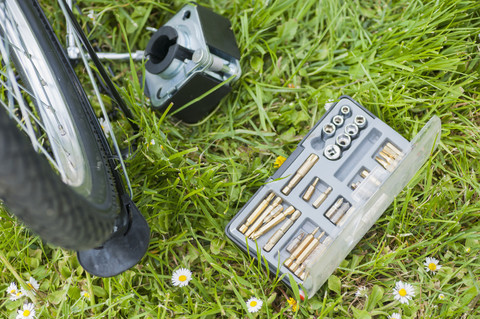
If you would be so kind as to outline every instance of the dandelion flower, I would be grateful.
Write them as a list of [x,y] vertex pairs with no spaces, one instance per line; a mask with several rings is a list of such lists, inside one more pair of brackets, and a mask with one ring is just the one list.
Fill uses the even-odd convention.
[[368,295],[368,289],[364,286],[362,286],[358,288],[355,294],[356,297],[367,297]]
[[409,300],[413,298],[415,294],[414,289],[412,285],[407,283],[403,283],[402,281],[397,281],[395,287],[393,290],[394,298],[399,301],[403,304],[408,304]]
[[425,269],[428,273],[429,271],[433,273],[434,274],[443,266],[439,265],[439,260],[435,259],[436,258],[427,257],[425,263],[424,261]]
[[7,291],[10,296],[10,300],[13,301],[14,301],[22,297],[23,295],[23,293],[20,289],[19,291],[16,284],[12,282],[7,289]]
[[39,284],[33,277],[29,277],[31,278],[26,282],[28,288],[26,289],[25,290],[22,286],[21,290],[25,295],[27,290],[34,292],[34,291],[39,289]]
[[299,306],[297,302],[294,298],[290,297],[287,301],[290,306],[291,306],[292,310],[292,311],[296,312],[298,310]]
[[282,156],[278,156],[275,161],[274,163],[274,167],[277,168],[278,168],[285,162],[286,158]]
[[387,319],[401,319],[401,315],[398,313],[393,313],[387,317],[389,318]]
[[34,303],[27,303],[26,305],[25,303],[22,309],[23,310],[18,310],[18,314],[16,317],[16,319],[34,319],[35,317]]
[[88,299],[89,297],[90,299],[90,294],[89,293],[85,291],[81,291],[80,295],[82,296],[80,297],[84,297]]
[[258,312],[261,308],[264,302],[254,297],[252,297],[245,303],[247,303],[247,307],[249,312],[252,313]]
[[438,298],[441,300],[444,300],[445,299],[445,295],[443,294],[439,294]]
[[192,275],[191,271],[185,268],[181,268],[177,270],[172,274],[172,285],[182,287],[188,285],[189,281],[192,279]]

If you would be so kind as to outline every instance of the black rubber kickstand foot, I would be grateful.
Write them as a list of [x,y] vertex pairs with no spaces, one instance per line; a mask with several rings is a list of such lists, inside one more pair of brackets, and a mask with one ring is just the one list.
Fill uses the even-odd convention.
[[127,231],[123,234],[117,234],[105,242],[102,247],[77,252],[77,257],[82,267],[90,274],[100,277],[111,277],[119,274],[127,270],[137,264],[145,254],[148,248],[149,244],[150,231],[147,223],[145,219],[134,204],[131,201],[128,205],[130,217],[130,225]]

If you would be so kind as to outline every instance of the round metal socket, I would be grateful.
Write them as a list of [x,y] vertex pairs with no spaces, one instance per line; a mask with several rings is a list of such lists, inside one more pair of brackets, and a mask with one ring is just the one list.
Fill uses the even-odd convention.
[[344,124],[344,120],[343,116],[339,115],[335,115],[332,119],[332,121],[331,121],[337,128],[342,126]]
[[359,129],[362,129],[366,127],[367,126],[367,122],[366,118],[362,115],[357,115],[354,120],[354,124],[358,126]]
[[332,144],[330,144],[326,146],[324,150],[324,155],[327,159],[332,160],[338,160],[341,156],[341,150],[339,146]]
[[351,144],[351,140],[350,136],[344,133],[341,134],[336,137],[336,144],[343,150],[345,150],[349,148]]
[[335,125],[331,124],[332,123],[328,123],[324,125],[322,129],[322,136],[324,140],[325,140],[331,137],[335,134],[336,130],[336,129]]
[[351,110],[349,106],[345,105],[341,107],[339,113],[341,115],[345,118],[347,118],[351,116]]
[[358,135],[359,131],[359,129],[357,125],[353,123],[349,123],[351,124],[346,125],[344,130],[346,135],[350,136],[351,139],[355,139]]

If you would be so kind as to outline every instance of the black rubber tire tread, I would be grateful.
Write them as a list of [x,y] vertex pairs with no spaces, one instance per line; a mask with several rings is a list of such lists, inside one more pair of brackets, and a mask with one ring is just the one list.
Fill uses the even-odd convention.
[[[102,161],[105,174],[93,174],[92,198],[100,192],[105,194],[98,199],[84,198],[62,182],[60,178],[52,169],[46,158],[36,153],[27,137],[19,131],[15,124],[4,111],[1,115],[0,130],[0,196],[10,211],[16,215],[43,239],[50,243],[70,249],[79,250],[94,248],[103,243],[111,235],[114,223],[120,209],[118,196],[106,152],[107,145],[98,135],[100,128],[78,80],[36,0],[19,0],[18,2],[27,20],[30,24],[40,46],[44,51],[51,69],[55,71],[55,76],[66,102],[71,108],[72,116],[81,129],[78,133],[82,144],[87,150],[90,168],[96,167],[98,160]],[[104,189],[98,189],[96,184],[104,184]],[[102,177],[101,183],[94,182]]]
[[114,217],[103,214],[99,214],[89,202],[66,186],[54,172],[45,157],[35,152],[27,136],[18,129],[15,124],[2,108],[0,119],[0,195],[8,209],[18,217],[43,239],[49,242],[69,249],[80,250],[96,247],[102,244],[112,233]]

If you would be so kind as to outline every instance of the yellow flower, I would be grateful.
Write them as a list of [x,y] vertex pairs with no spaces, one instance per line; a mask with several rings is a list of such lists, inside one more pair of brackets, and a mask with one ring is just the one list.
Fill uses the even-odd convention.
[[274,167],[277,168],[278,168],[285,162],[286,158],[282,156],[278,156],[275,161],[274,163]]
[[287,301],[290,306],[291,306],[292,310],[292,311],[296,312],[298,310],[299,306],[295,299],[291,297]]

